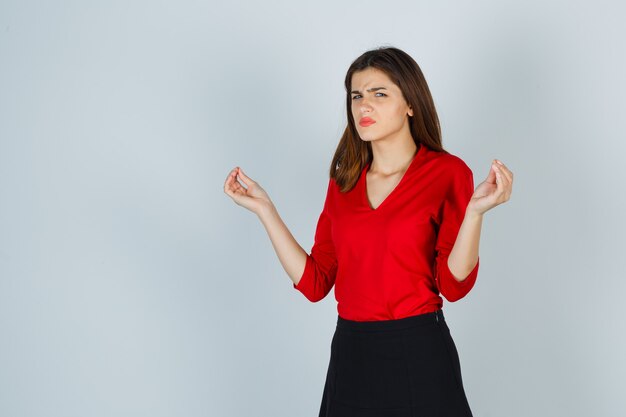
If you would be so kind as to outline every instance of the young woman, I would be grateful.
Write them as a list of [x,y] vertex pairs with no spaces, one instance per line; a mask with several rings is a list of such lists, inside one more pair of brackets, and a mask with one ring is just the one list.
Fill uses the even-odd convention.
[[472,416],[463,386],[458,353],[442,311],[443,297],[452,302],[464,297],[474,285],[479,267],[478,249],[483,215],[488,210],[509,200],[514,175],[501,161],[494,160],[485,180],[474,190],[472,170],[461,159],[443,149],[439,121],[427,83],[417,63],[406,53],[393,46],[367,51],[351,64],[345,78],[348,124],[332,160],[324,205],[317,224],[314,244],[309,254],[298,244],[280,218],[267,193],[237,166],[229,173],[223,190],[238,204],[256,213],[264,225],[283,267],[293,281],[293,287],[313,302],[323,299],[334,285],[338,311],[337,326],[331,343],[329,363],[319,416],[455,416]]

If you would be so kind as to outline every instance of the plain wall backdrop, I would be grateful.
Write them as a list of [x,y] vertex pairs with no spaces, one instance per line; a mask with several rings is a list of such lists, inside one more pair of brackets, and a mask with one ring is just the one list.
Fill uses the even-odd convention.
[[492,158],[501,159],[515,174],[512,199],[486,213],[481,236],[481,265],[476,285],[466,298],[443,307],[459,351],[465,387],[475,417],[581,416],[622,416],[625,410],[624,379],[626,375],[624,213],[626,208],[625,123],[626,26],[622,25],[626,7],[620,1],[340,1],[336,2],[68,1],[5,1],[0,2],[0,416],[317,416],[337,317],[334,293],[314,304],[293,288],[258,217],[233,202],[222,190],[227,173],[237,165],[267,190],[297,242],[309,253],[327,185],[329,164],[346,122],[343,79],[350,63],[365,50],[380,46],[398,46],[415,58],[426,76],[441,120],[444,147],[471,166],[476,186],[486,178]]

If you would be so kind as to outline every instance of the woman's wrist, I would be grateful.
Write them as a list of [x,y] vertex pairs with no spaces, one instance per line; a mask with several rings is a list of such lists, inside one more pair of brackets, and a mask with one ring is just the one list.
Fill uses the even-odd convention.
[[276,214],[277,214],[277,212],[276,208],[271,201],[267,201],[260,204],[260,207],[258,212],[257,215],[262,221],[267,218]]
[[466,218],[471,221],[481,221],[484,215],[484,212],[479,212],[471,208],[471,206],[468,206],[465,215]]

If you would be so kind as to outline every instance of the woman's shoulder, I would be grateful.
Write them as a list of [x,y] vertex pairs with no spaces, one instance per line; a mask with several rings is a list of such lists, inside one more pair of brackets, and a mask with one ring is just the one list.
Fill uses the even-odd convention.
[[431,157],[436,166],[441,169],[445,172],[449,174],[455,174],[459,175],[472,173],[471,169],[463,159],[457,155],[449,152],[431,152],[432,156]]

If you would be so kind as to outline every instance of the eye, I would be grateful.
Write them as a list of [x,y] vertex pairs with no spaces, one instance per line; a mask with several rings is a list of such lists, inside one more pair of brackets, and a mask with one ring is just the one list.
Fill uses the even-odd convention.
[[[352,97],[352,100],[354,100],[358,97],[360,97],[360,95],[356,95]],[[379,92],[375,94],[381,94],[383,96],[387,96],[387,95],[381,92]]]

